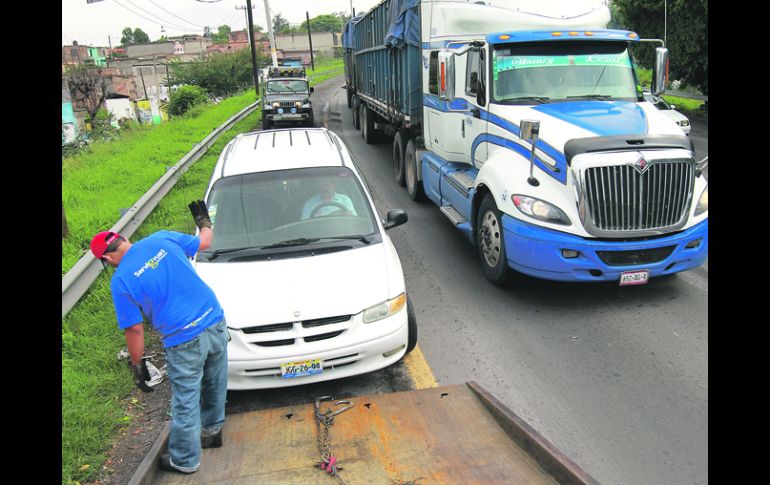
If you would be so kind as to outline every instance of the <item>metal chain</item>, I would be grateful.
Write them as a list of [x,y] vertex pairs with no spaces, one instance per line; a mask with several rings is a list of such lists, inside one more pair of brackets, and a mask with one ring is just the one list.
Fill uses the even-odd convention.
[[[339,484],[344,485],[346,484],[337,473],[342,467],[337,465],[337,459],[333,455],[331,450],[329,434],[329,426],[333,425],[335,416],[349,409],[353,406],[351,402],[346,400],[337,401],[335,405],[347,404],[347,406],[336,411],[330,409],[322,413],[320,410],[320,402],[333,400],[331,396],[323,396],[315,399],[315,412],[317,436],[317,442],[321,460],[315,467],[328,472],[332,476],[336,479]],[[323,424],[323,429],[320,428]]]

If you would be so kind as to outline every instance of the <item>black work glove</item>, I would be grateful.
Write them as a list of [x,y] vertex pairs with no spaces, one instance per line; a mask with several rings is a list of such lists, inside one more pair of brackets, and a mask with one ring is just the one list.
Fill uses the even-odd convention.
[[131,363],[131,359],[128,359],[129,366],[132,368],[133,374],[133,378],[136,386],[144,392],[151,392],[155,390],[152,387],[148,386],[145,381],[149,381],[151,377],[144,358],[142,358],[139,364],[133,365]]
[[211,228],[212,225],[205,202],[201,200],[191,202],[188,206],[194,219],[196,224],[199,229],[205,227]]

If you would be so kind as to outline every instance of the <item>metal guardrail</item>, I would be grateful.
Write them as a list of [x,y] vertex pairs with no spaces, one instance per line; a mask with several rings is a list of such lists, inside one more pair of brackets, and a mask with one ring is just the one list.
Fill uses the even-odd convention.
[[[173,166],[126,212],[110,230],[119,233],[125,237],[130,237],[138,228],[155,208],[163,197],[169,192],[183,173],[208,150],[224,132],[257,109],[262,99],[259,99],[230,118],[207,136]],[[62,278],[62,317],[63,319],[95,281],[103,268],[100,262],[88,251]]]

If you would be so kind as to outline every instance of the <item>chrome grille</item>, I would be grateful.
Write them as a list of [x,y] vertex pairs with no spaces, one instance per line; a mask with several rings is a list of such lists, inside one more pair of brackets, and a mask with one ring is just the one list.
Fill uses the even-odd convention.
[[296,101],[279,101],[279,107],[286,108],[290,108],[295,107],[295,105]]
[[659,229],[674,226],[683,221],[689,207],[694,179],[694,169],[690,160],[663,160],[654,162],[642,174],[630,165],[599,166],[587,168],[584,173],[585,198],[593,226],[602,231],[642,231]]

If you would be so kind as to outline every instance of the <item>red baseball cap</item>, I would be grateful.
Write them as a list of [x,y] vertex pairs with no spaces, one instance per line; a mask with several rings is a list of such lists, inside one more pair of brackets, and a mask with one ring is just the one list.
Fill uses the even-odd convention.
[[94,236],[90,244],[90,248],[92,252],[97,259],[101,259],[109,245],[121,236],[117,233],[109,231],[103,231]]

